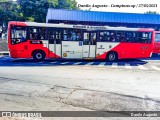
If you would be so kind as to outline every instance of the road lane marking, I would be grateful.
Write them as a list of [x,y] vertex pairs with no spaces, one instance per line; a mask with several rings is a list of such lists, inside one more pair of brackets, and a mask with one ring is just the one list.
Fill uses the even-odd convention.
[[159,68],[155,66],[150,66],[154,69],[160,71],[160,68]]
[[63,62],[65,63],[60,63],[63,64],[68,64],[70,62]]
[[112,63],[112,66],[110,67],[117,68],[118,67],[118,63]]
[[56,62],[48,62],[51,63],[58,63]]
[[38,64],[36,62],[34,63],[27,62],[24,64]]
[[131,69],[133,67],[129,66],[131,65],[126,63],[125,66],[127,69]]
[[41,63],[45,63],[43,60],[42,62],[38,62]]
[[77,65],[83,63],[81,62],[77,62],[72,65]]
[[145,70],[147,70],[147,68],[146,68],[142,65],[138,65],[139,68]]
[[87,66],[94,64],[93,63],[95,62],[90,62],[86,64],[84,65]]
[[99,67],[103,67],[106,63],[107,62],[102,62],[97,66]]
[[43,65],[50,65],[46,63],[47,64],[40,64]]
[[23,65],[21,64],[11,64],[14,65]]

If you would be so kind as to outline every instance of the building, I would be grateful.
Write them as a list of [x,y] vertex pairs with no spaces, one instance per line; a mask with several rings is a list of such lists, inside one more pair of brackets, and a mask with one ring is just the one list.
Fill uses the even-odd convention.
[[49,8],[48,11],[46,19],[47,24],[48,23],[60,23],[75,24],[94,25],[102,25],[115,26],[134,27],[149,28],[153,28],[158,31],[159,30],[160,32],[160,15],[158,14],[146,14],[128,13],[109,12],[85,11],[81,10],[67,10],[57,9],[53,9]]

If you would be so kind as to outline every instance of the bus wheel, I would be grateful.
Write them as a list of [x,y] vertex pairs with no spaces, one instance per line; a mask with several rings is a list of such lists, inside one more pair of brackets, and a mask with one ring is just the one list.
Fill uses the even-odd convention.
[[45,53],[42,51],[34,51],[33,54],[33,59],[36,61],[43,61],[45,58]]
[[108,61],[112,61],[111,62],[119,60],[118,59],[118,54],[115,52],[110,52],[106,55],[108,56],[106,57]]

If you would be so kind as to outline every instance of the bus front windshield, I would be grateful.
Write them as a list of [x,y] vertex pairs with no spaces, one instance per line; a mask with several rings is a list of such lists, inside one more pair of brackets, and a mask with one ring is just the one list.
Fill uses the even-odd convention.
[[160,33],[156,33],[155,36],[155,43],[158,42],[160,42]]
[[19,27],[15,26],[17,27],[12,27],[11,30],[11,43],[13,44],[22,43],[20,42],[25,42],[26,38],[26,27]]

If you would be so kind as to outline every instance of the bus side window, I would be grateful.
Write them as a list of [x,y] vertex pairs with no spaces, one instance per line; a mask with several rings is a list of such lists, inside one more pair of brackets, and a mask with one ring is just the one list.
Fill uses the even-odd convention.
[[81,41],[82,40],[82,36],[81,32],[82,34],[81,30],[77,29],[76,32],[76,41]]
[[82,37],[81,36],[81,30],[77,29],[64,29],[63,32],[63,40],[68,41],[80,41]]
[[152,39],[152,32],[149,32],[148,35],[148,41],[146,42],[151,43]]
[[133,32],[132,42],[135,43],[139,42],[138,41],[138,37],[136,36],[138,36],[138,32]]
[[84,40],[83,41],[83,45],[89,45],[89,33],[85,32],[84,32],[83,36]]
[[37,28],[33,27],[32,26],[29,30],[30,38],[32,40],[37,40],[37,39],[38,35],[37,37],[38,32]]
[[138,32],[138,43],[151,43],[151,34],[153,33],[149,32]]
[[91,41],[90,45],[96,45],[96,39],[97,37],[96,33],[91,33]]
[[38,33],[40,41],[41,40],[46,40],[47,39],[46,32],[46,28],[44,27],[40,27]]
[[56,28],[55,33],[56,44],[61,44],[62,34],[62,30],[61,29],[57,29]]
[[117,41],[120,42],[126,42],[126,40],[124,32],[120,31],[117,31]]
[[76,31],[74,30],[69,31],[71,32],[71,40],[74,41],[76,40]]
[[108,42],[110,38],[109,37],[108,35],[110,34],[106,31],[101,31],[99,35],[100,37],[100,41],[104,42],[102,41]]
[[126,42],[128,42],[133,43],[134,41],[133,36],[133,32],[129,31],[127,31],[125,32]]
[[78,32],[76,37],[78,38],[76,38],[77,40],[78,41],[82,40],[82,36],[81,32]]
[[54,29],[50,28],[48,30],[48,34],[49,44],[54,44],[55,34],[55,33]]
[[74,41],[80,41],[82,37],[81,36],[81,30],[79,29],[73,29],[70,31],[71,33],[70,37],[71,35],[71,40]]
[[72,40],[71,39],[71,30],[69,29],[64,29],[63,32],[63,40],[68,41]]
[[116,42],[117,41],[115,37],[115,31],[108,31],[109,33],[109,41],[114,42]]
[[143,32],[138,32],[138,37],[137,41],[138,43],[142,43],[143,39],[142,41],[143,37]]
[[47,39],[46,32],[46,28],[42,27],[30,27],[29,32],[31,41],[32,40],[46,40]]

